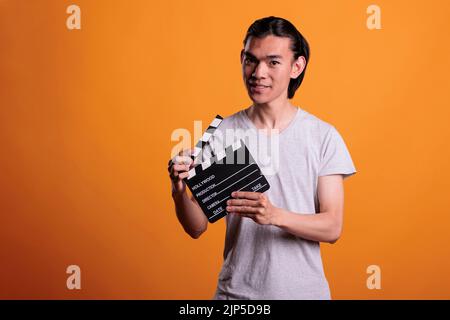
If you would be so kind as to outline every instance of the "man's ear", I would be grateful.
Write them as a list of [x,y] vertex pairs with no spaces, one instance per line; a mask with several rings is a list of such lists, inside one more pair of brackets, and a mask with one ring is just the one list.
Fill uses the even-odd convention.
[[304,70],[306,66],[306,60],[304,56],[301,56],[297,58],[293,63],[290,77],[293,79],[296,79]]
[[244,49],[242,49],[240,53],[240,63],[242,64],[243,63],[244,53]]

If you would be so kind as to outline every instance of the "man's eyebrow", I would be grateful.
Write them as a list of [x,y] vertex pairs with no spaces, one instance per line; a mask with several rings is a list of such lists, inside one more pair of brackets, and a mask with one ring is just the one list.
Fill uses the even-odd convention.
[[[280,55],[267,55],[266,58],[273,59],[281,59],[284,58]],[[257,59],[252,53],[245,51],[244,50],[244,54],[252,59],[257,60]]]

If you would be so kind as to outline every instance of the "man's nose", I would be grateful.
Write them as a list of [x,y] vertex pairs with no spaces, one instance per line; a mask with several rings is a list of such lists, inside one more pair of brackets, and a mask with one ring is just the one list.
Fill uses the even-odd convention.
[[266,67],[264,63],[258,63],[255,68],[252,74],[253,77],[258,78],[262,78],[266,77],[266,73],[267,71]]

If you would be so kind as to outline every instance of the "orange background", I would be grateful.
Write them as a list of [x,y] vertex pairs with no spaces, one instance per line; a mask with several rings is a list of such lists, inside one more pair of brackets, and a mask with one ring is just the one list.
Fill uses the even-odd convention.
[[[335,126],[344,137],[359,173],[345,182],[345,226],[342,238],[334,245],[322,244],[322,255],[333,298],[373,299],[450,298],[450,239],[449,154],[448,141],[450,137],[448,93],[450,89],[449,1],[375,1],[381,8],[382,30],[368,30],[366,24],[368,1],[177,1],[26,1],[0,0],[0,298],[76,299],[80,298],[145,299],[211,299],[221,264],[225,228],[224,221],[213,224],[199,240],[191,240],[176,220],[166,168],[174,142],[170,138],[173,130],[184,127],[192,132],[194,120],[202,120],[205,128],[215,114],[229,115],[251,104],[241,80],[239,53],[246,30],[255,19],[270,15],[282,16],[293,22],[309,41],[312,54],[304,82],[292,102]],[[66,8],[73,2],[81,7],[81,30],[68,31]],[[73,263],[81,267],[81,290],[68,290],[66,268]],[[381,266],[381,290],[368,290],[366,268],[373,264]]]

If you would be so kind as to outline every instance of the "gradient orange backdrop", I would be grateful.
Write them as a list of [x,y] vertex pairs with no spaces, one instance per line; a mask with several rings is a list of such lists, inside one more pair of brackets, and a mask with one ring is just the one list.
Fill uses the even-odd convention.
[[[345,223],[343,237],[334,245],[322,244],[322,255],[333,298],[372,299],[450,298],[450,256],[449,137],[450,47],[448,43],[450,2],[445,0],[417,1],[357,0],[335,1],[120,1],[28,1],[0,0],[0,298],[75,299],[81,298],[144,299],[211,299],[222,260],[225,225],[223,220],[211,226],[198,241],[184,233],[175,216],[166,168],[172,147],[171,132],[179,127],[193,131],[195,120],[202,120],[205,128],[216,114],[227,116],[251,104],[241,80],[239,54],[246,29],[256,19],[269,15],[283,16],[293,22],[309,41],[312,54],[304,82],[292,102],[336,127],[345,139],[359,173],[345,182]],[[369,30],[366,26],[366,8],[371,4],[380,5],[382,30]],[[66,267],[72,264],[81,266],[81,290],[66,289]],[[368,290],[366,268],[371,264],[380,265],[382,290]],[[81,7],[81,30],[68,30],[66,8],[73,3]]]

